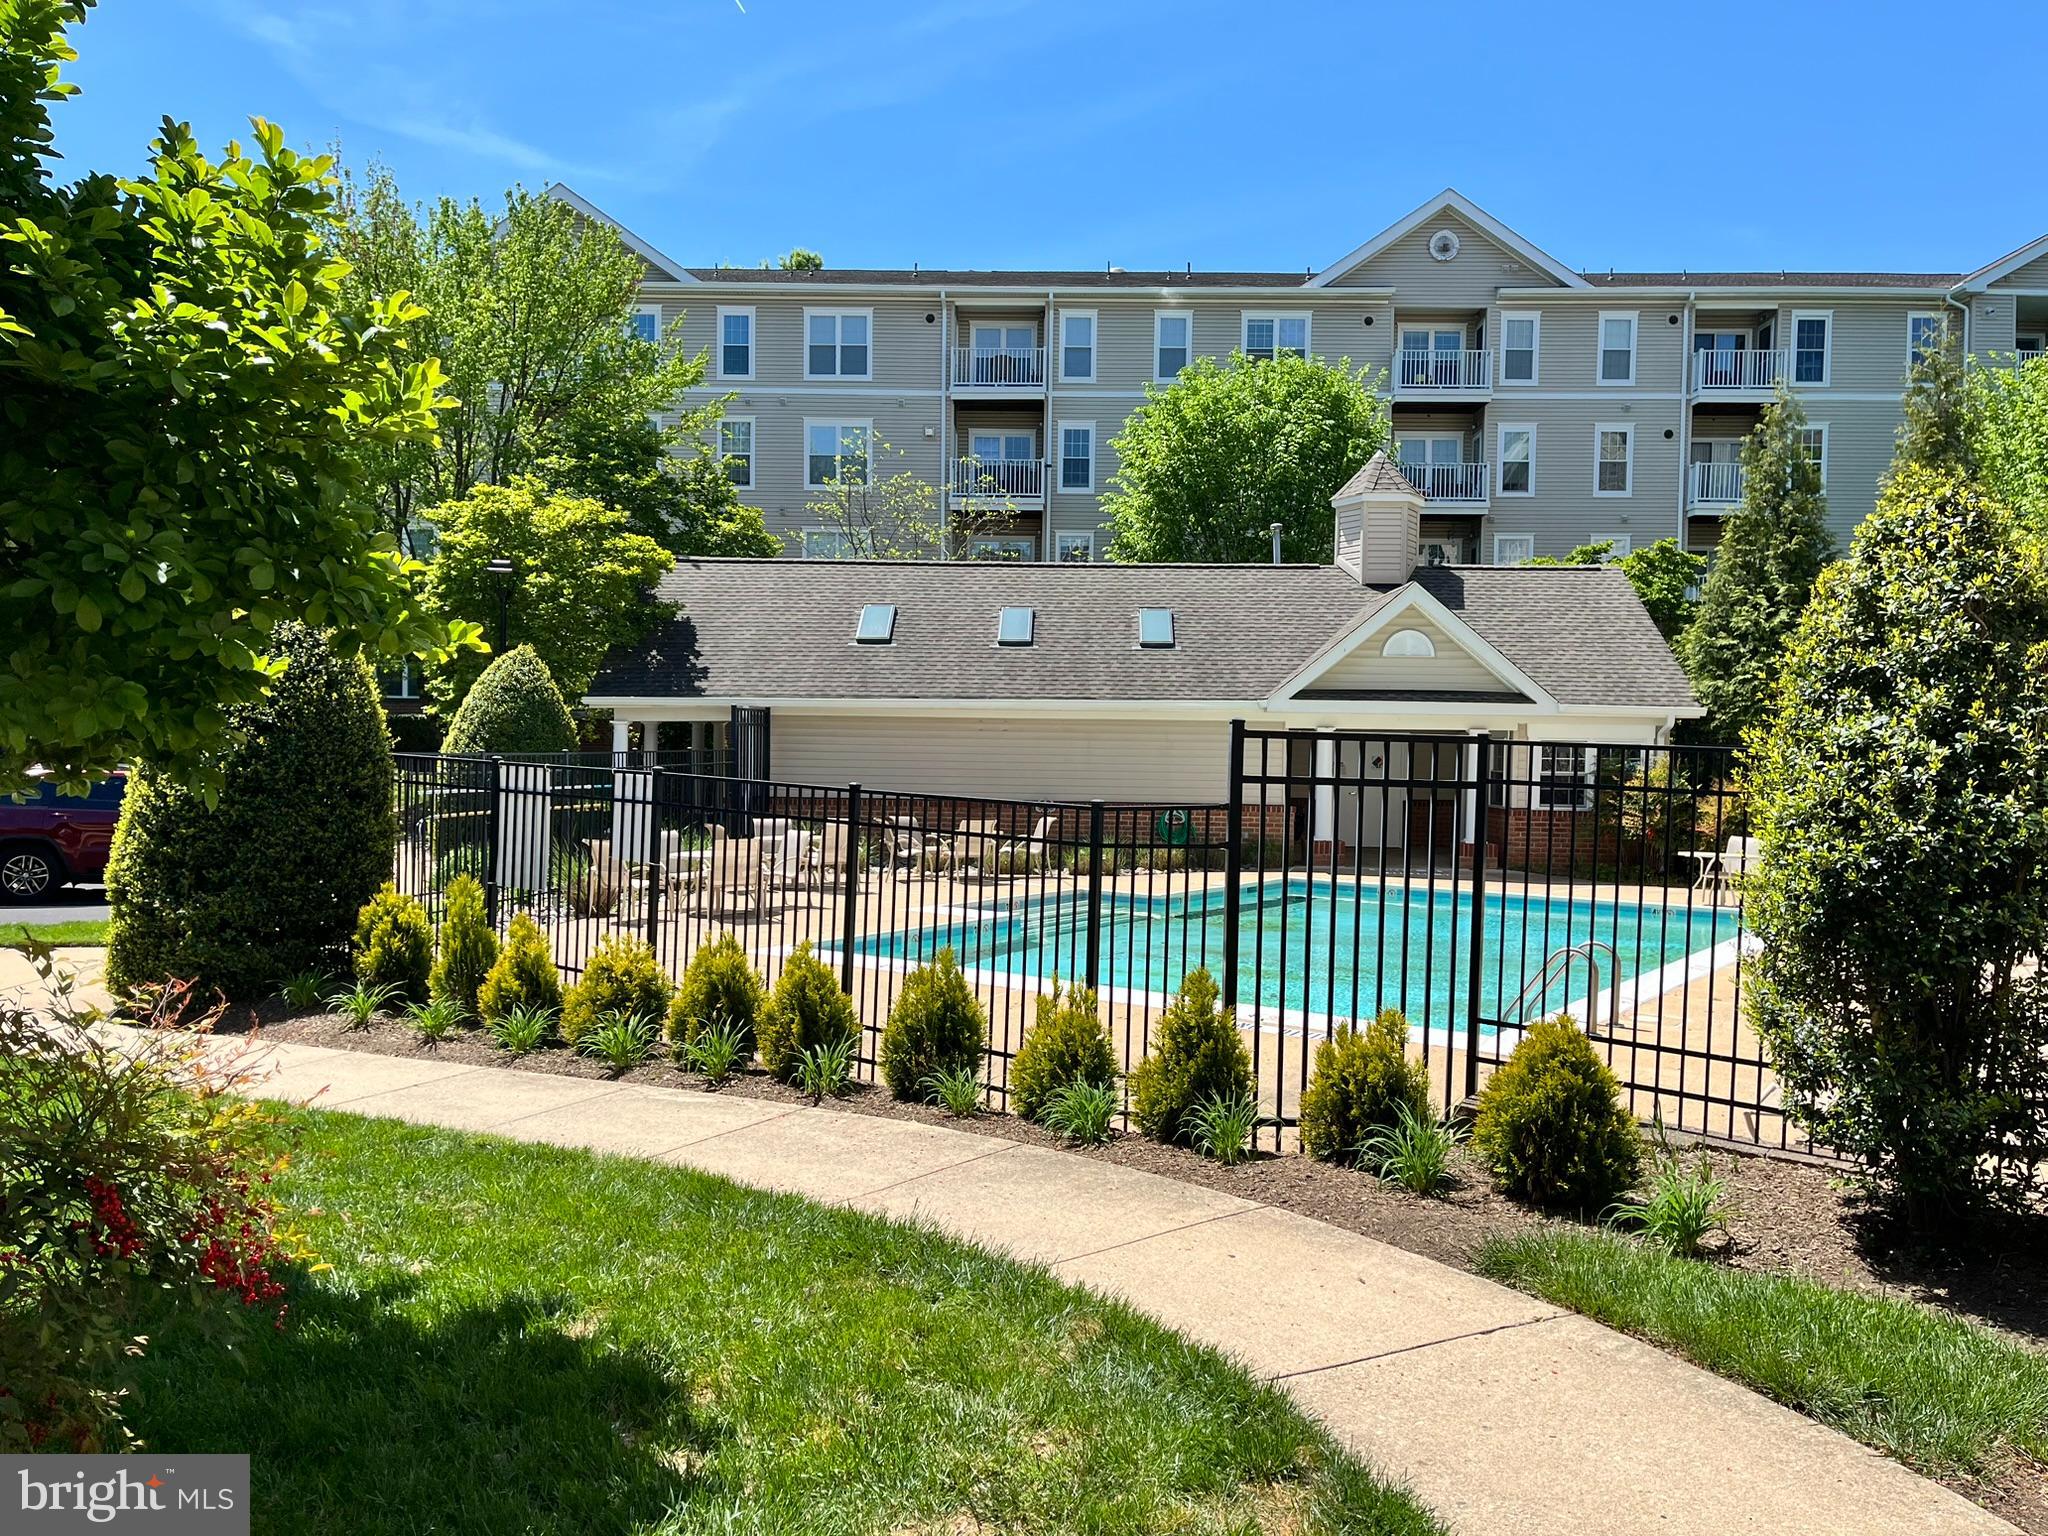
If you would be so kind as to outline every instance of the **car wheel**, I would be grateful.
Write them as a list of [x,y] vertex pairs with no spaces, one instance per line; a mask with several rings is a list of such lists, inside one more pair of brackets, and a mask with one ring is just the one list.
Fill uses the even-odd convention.
[[61,882],[61,873],[53,857],[35,848],[16,847],[0,850],[0,902],[28,902],[45,896]]

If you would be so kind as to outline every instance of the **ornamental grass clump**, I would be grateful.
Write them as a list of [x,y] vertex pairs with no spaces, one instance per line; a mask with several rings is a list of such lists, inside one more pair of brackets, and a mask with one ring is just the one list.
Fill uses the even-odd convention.
[[1118,1075],[1114,1045],[1101,1019],[1094,991],[1071,985],[1063,989],[1055,978],[1052,990],[1036,999],[1034,1023],[1012,1063],[1008,1082],[1011,1107],[1022,1117],[1042,1122],[1049,1107],[1064,1089],[1081,1084],[1113,1091]]
[[1098,1145],[1109,1139],[1117,1108],[1117,1095],[1113,1086],[1075,1081],[1057,1090],[1041,1109],[1040,1121],[1048,1130],[1071,1145]]
[[1472,1133],[1473,1146],[1504,1192],[1541,1206],[1598,1212],[1635,1183],[1641,1171],[1642,1139],[1635,1122],[1621,1102],[1615,1078],[1568,1014],[1533,1023],[1508,1060],[1496,1070],[1481,1093]]
[[928,1079],[951,1071],[972,1073],[984,1057],[989,1023],[950,947],[944,947],[930,964],[914,970],[905,980],[883,1030],[880,1048],[880,1070],[893,1096],[903,1101],[926,1097]]
[[737,1064],[752,1054],[759,1015],[766,1001],[766,990],[736,937],[728,931],[697,950],[683,971],[666,1018],[665,1038],[679,1060],[689,1062],[692,1050],[707,1031],[723,1025],[734,1038],[738,1048]]
[[1376,1132],[1398,1126],[1403,1109],[1419,1120],[1428,1120],[1431,1110],[1426,1067],[1408,1056],[1409,1024],[1401,1010],[1388,1007],[1361,1030],[1349,1024],[1317,1046],[1312,1074],[1300,1103],[1300,1132],[1304,1150],[1317,1159],[1350,1161]]
[[855,1007],[829,968],[815,956],[807,942],[789,955],[762,1011],[758,1026],[758,1052],[763,1068],[784,1081],[796,1080],[805,1053],[821,1046],[835,1048],[844,1045],[849,1057],[860,1030]]
[[517,1007],[529,1007],[558,1014],[563,1004],[563,987],[544,932],[530,915],[521,912],[512,919],[505,940],[477,993],[477,1014],[488,1027]]
[[1160,1017],[1153,1049],[1131,1075],[1133,1118],[1142,1134],[1164,1142],[1185,1141],[1193,1130],[1189,1117],[1202,1102],[1216,1098],[1232,1102],[1252,1097],[1255,1086],[1248,1054],[1230,1009],[1219,1007],[1219,988],[1205,967],[1189,972],[1176,999]]
[[437,956],[428,980],[432,1000],[450,1004],[466,1017],[476,1016],[478,992],[498,957],[498,941],[488,922],[482,885],[474,877],[465,874],[456,878],[447,889],[445,914],[438,933]]
[[433,958],[433,934],[426,912],[414,897],[400,892],[388,881],[362,908],[358,916],[353,947],[354,968],[358,979],[369,984],[390,986],[406,1001],[425,1000]]
[[665,1016],[671,1002],[671,986],[651,948],[642,939],[614,934],[602,937],[589,955],[582,979],[564,995],[559,1027],[563,1042],[575,1049],[603,1015],[617,1014],[657,1020]]

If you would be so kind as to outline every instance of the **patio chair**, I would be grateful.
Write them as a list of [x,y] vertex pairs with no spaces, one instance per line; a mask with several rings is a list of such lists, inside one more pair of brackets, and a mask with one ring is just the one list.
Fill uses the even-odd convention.
[[1048,869],[1051,856],[1050,839],[1057,820],[1055,815],[1048,813],[1036,822],[1029,838],[1004,843],[998,851],[997,859],[1006,871],[1044,872]]
[[952,865],[952,852],[941,839],[927,837],[908,816],[890,817],[889,835],[892,858],[898,867],[917,871],[946,869]]
[[843,883],[846,868],[847,828],[844,823],[827,821],[813,839],[806,864],[805,873],[815,888],[822,890],[828,878],[837,883]]
[[764,840],[763,885],[770,889],[786,889],[799,886],[805,873],[815,834],[805,830],[790,828],[772,840]]
[[991,820],[967,820],[957,824],[950,851],[952,865],[963,874],[978,878],[987,878],[995,873],[993,856],[999,847],[999,824]]

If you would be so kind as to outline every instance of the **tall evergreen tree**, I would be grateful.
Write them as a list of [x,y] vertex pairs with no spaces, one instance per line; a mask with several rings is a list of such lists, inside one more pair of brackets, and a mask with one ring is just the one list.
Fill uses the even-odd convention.
[[1781,381],[1777,396],[1743,446],[1744,501],[1728,521],[1694,621],[1683,637],[1680,653],[1706,711],[1705,732],[1713,740],[1732,743],[1769,716],[1786,641],[1808,604],[1818,575],[1836,557],[1837,544],[1825,525],[1826,505],[1819,465],[1803,441],[1807,423],[1802,407]]
[[1968,475],[1976,470],[1969,378],[1957,339],[1945,330],[1936,344],[1926,349],[1911,370],[1902,402],[1903,421],[1897,433],[1893,471],[1906,464]]

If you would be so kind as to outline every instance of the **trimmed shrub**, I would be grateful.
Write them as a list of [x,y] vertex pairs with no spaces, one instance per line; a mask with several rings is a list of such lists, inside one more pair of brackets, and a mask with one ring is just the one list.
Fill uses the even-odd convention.
[[1320,1160],[1351,1160],[1370,1134],[1399,1125],[1403,1106],[1421,1123],[1432,1119],[1426,1067],[1407,1055],[1409,1024],[1400,1009],[1387,1008],[1361,1030],[1348,1025],[1317,1047],[1311,1077],[1300,1104],[1300,1132],[1304,1150]]
[[859,1021],[852,1001],[840,987],[832,971],[814,955],[807,942],[790,954],[759,1018],[758,1047],[762,1066],[779,1078],[792,1082],[800,1070],[805,1052],[818,1047],[851,1047],[859,1035]]
[[560,978],[543,931],[529,914],[521,913],[512,918],[505,941],[479,989],[477,999],[477,1014],[486,1025],[493,1025],[517,1007],[559,1010],[564,1003]]
[[362,659],[335,656],[323,635],[295,622],[274,629],[271,648],[288,663],[261,702],[229,710],[231,741],[217,759],[220,775],[216,802],[142,764],[128,781],[106,878],[111,917],[106,979],[118,993],[176,976],[239,1001],[264,996],[290,975],[340,970],[358,911],[390,874],[395,836],[392,758],[374,676]]
[[1113,1041],[1101,1020],[1094,992],[1074,985],[1062,990],[1056,980],[1051,992],[1036,999],[1034,1022],[1009,1069],[1009,1099],[1012,1110],[1028,1119],[1039,1121],[1062,1090],[1078,1084],[1113,1089],[1118,1075]]
[[392,986],[404,1001],[422,1001],[426,997],[433,960],[433,937],[430,922],[422,905],[411,895],[400,892],[388,881],[359,912],[353,947],[355,973],[365,984]]
[[980,1066],[988,1040],[988,1020],[958,964],[951,946],[942,948],[931,964],[917,968],[906,978],[883,1030],[880,1049],[880,1070],[893,1095],[899,1099],[922,1099],[926,1094],[926,1079],[946,1071],[972,1071]]
[[469,1016],[476,1015],[478,992],[498,956],[498,941],[487,920],[483,888],[473,876],[461,875],[451,882],[446,892],[446,909],[437,940],[438,954],[428,981],[433,1000],[451,1002]]
[[666,1041],[680,1055],[694,1045],[705,1029],[720,1021],[736,1027],[744,1038],[746,1052],[751,1052],[767,991],[735,936],[725,931],[710,943],[700,947],[686,965],[668,1012],[665,1033]]
[[1637,1125],[1620,1101],[1617,1081],[1569,1014],[1532,1024],[1507,1061],[1496,1070],[1481,1093],[1473,1129],[1473,1146],[1506,1193],[1535,1204],[1587,1211],[1603,1209],[1638,1180],[1643,1143]]
[[649,945],[642,939],[614,934],[601,938],[588,958],[582,979],[565,993],[559,1029],[565,1043],[575,1048],[602,1014],[645,1015],[651,1021],[665,1017],[673,989]]
[[441,750],[449,754],[558,753],[574,749],[575,731],[571,714],[547,666],[530,645],[520,645],[493,661],[476,679],[453,716]]
[[1185,977],[1179,996],[1160,1017],[1154,1047],[1131,1075],[1133,1118],[1143,1135],[1162,1141],[1184,1140],[1191,1132],[1190,1115],[1202,1102],[1213,1099],[1234,1101],[1253,1095],[1255,1086],[1250,1061],[1230,1009],[1220,1008],[1218,987],[1206,968],[1198,968]]

